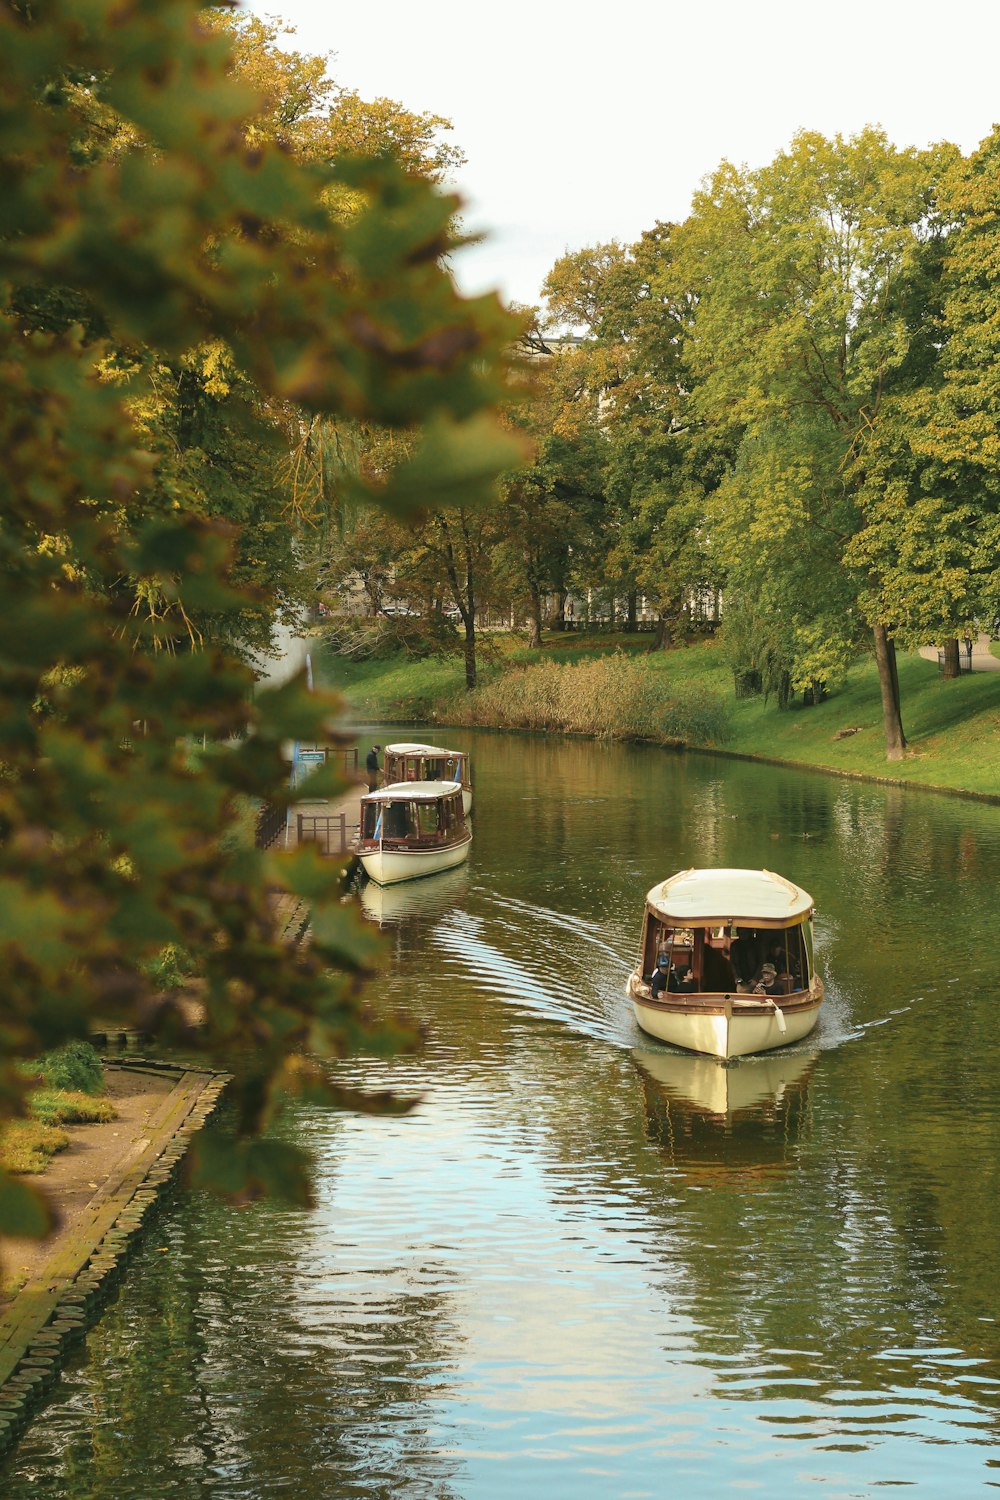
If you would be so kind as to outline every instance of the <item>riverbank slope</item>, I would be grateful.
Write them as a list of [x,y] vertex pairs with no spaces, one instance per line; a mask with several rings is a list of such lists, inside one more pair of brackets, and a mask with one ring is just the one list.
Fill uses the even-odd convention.
[[1000,799],[1000,674],[975,673],[946,682],[935,664],[914,653],[899,657],[903,720],[909,746],[905,760],[890,764],[885,758],[879,685],[874,661],[854,665],[842,686],[817,706],[804,707],[800,698],[783,711],[772,698],[735,699],[731,672],[718,643],[710,640],[666,651],[649,652],[649,635],[598,637],[562,635],[531,651],[516,637],[490,637],[485,646],[478,690],[465,693],[461,658],[449,655],[416,660],[402,653],[362,662],[336,655],[317,642],[316,663],[320,680],[343,693],[355,719],[589,734],[698,748]]

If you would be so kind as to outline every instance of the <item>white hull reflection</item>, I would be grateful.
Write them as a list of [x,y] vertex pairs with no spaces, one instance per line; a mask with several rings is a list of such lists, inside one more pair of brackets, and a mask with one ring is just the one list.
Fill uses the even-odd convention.
[[437,916],[462,900],[469,886],[470,876],[468,865],[464,863],[453,869],[430,875],[421,880],[384,886],[369,881],[361,890],[359,899],[362,912],[365,917],[381,926],[389,926],[408,919]]
[[749,1111],[757,1111],[780,1104],[787,1091],[801,1087],[814,1067],[818,1053],[814,1050],[797,1053],[783,1052],[743,1059],[734,1065],[725,1066],[712,1057],[656,1051],[636,1047],[632,1052],[636,1064],[664,1096],[721,1120]]

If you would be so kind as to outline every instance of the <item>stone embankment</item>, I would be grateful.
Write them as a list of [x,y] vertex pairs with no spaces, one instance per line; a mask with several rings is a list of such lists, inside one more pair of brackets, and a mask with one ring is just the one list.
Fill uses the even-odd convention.
[[155,1074],[172,1085],[159,1097],[142,1138],[132,1144],[54,1244],[51,1256],[34,1269],[28,1280],[0,1315],[0,1454],[12,1446],[59,1375],[62,1365],[113,1296],[130,1255],[164,1194],[171,1190],[189,1143],[215,1110],[228,1080],[228,1075],[137,1058],[124,1063],[105,1060],[106,1069]]

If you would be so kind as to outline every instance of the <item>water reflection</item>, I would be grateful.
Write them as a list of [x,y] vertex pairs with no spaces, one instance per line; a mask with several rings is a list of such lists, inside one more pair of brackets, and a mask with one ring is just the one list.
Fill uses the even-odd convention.
[[754,1190],[765,1188],[777,1174],[790,1169],[809,1122],[809,1086],[818,1051],[777,1051],[727,1067],[712,1058],[640,1047],[632,1054],[642,1085],[647,1140],[660,1147],[673,1168],[687,1182],[698,1181],[707,1186]]
[[723,1066],[714,1058],[671,1050],[640,1047],[633,1050],[633,1057],[640,1071],[663,1097],[677,1106],[685,1106],[724,1125],[731,1124],[738,1118],[774,1118],[790,1089],[802,1090],[816,1063],[817,1050],[781,1050],[742,1060],[733,1066]]
[[467,863],[453,869],[395,885],[381,886],[373,881],[366,882],[359,893],[359,904],[364,915],[382,928],[414,920],[435,918],[453,906],[460,904],[469,887],[470,871]]
[[[297,1104],[279,1126],[314,1152],[321,1202],[312,1217],[258,1204],[243,1214],[182,1197],[162,1222],[89,1350],[0,1476],[4,1500],[254,1499],[292,1492],[303,1500],[495,1500],[499,1497],[724,1496],[756,1488],[841,1500],[903,1483],[916,1496],[987,1493],[1000,1477],[1000,1237],[996,1209],[1000,1152],[1000,962],[994,894],[1000,881],[1000,808],[730,762],[582,742],[465,734],[478,769],[475,864],[367,898],[366,913],[387,930],[385,966],[371,1003],[404,1006],[419,1019],[427,1044],[418,1056],[344,1062],[344,1083],[421,1098],[408,1118],[330,1117]],[[645,891],[666,872],[708,863],[780,869],[817,899],[817,960],[829,993],[817,1031],[802,1050],[745,1059],[735,1068],[643,1044],[622,989],[635,954]]]

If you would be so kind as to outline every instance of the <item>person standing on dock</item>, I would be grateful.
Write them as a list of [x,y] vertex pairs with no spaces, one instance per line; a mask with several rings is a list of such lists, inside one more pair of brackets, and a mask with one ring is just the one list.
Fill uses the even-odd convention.
[[382,746],[375,744],[369,751],[366,758],[366,771],[369,793],[377,789],[380,771],[378,756]]

